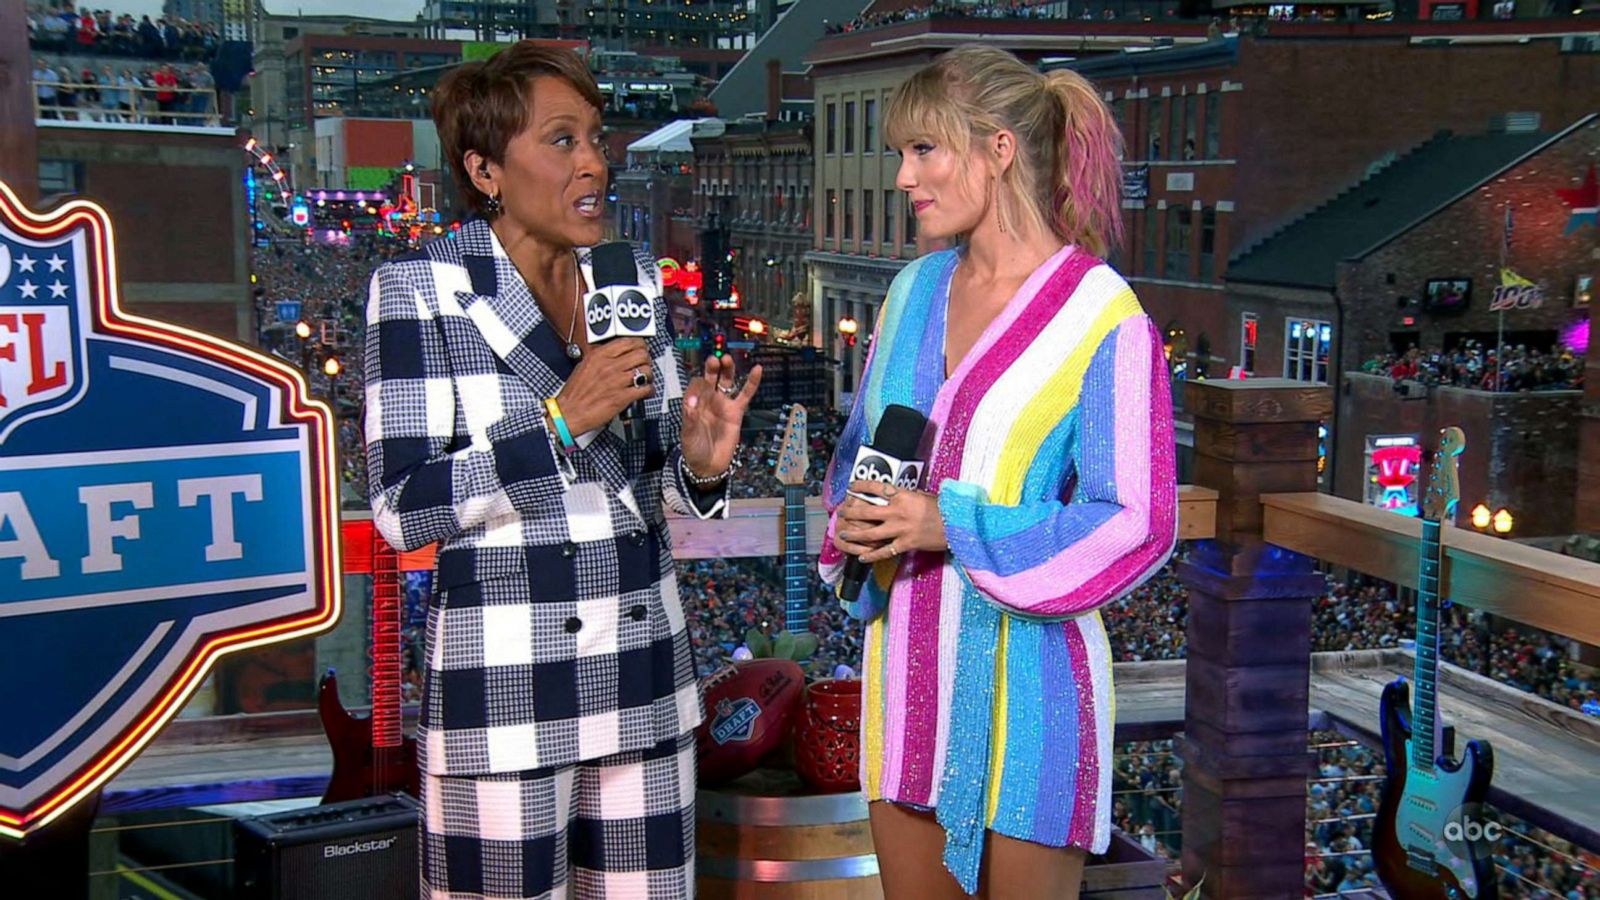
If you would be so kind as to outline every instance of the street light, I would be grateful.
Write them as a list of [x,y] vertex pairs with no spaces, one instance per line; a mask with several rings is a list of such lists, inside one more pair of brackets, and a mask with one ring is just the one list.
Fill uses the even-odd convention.
[[301,320],[296,325],[294,330],[297,337],[302,340],[306,340],[310,338],[312,333],[312,329],[308,322]]
[[323,367],[324,374],[330,377],[336,377],[342,372],[342,365],[337,357],[333,356],[329,356],[325,361]]
[[837,324],[837,330],[844,338],[847,346],[853,346],[855,343],[855,338],[859,327],[857,321],[851,316],[847,315],[840,318]]
[[1494,530],[1497,534],[1504,535],[1509,534],[1513,528],[1514,522],[1512,514],[1506,508],[1501,508],[1494,513],[1493,518],[1493,526]]

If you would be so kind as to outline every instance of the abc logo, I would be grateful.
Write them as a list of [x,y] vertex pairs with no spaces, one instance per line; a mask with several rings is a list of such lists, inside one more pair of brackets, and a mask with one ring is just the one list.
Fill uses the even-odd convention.
[[919,464],[912,462],[903,465],[900,471],[894,479],[894,483],[897,487],[905,489],[915,489],[920,482],[921,468]]
[[875,481],[888,484],[895,482],[892,467],[888,460],[878,456],[870,456],[864,458],[857,463],[852,473],[852,480],[861,481]]
[[613,322],[613,314],[611,304],[608,297],[603,293],[595,293],[590,298],[586,306],[586,321],[592,336],[604,336],[610,332]]
[[1444,837],[1447,841],[1458,843],[1462,842],[1473,843],[1481,841],[1498,841],[1502,835],[1502,826],[1495,821],[1482,822],[1472,819],[1463,822],[1453,819],[1444,826]]
[[639,291],[630,289],[622,293],[616,307],[616,313],[620,320],[622,330],[632,333],[646,332],[653,321],[654,308],[647,297]]

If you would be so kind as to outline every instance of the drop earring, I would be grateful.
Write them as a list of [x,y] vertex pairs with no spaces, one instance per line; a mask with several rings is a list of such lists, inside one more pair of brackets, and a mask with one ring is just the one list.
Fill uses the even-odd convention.
[[502,212],[503,208],[501,201],[497,195],[489,195],[484,203],[484,211],[491,217],[495,216]]
[[1001,234],[1006,234],[1007,230],[1005,218],[1002,208],[1001,208],[1003,200],[998,187],[998,176],[994,176],[993,181],[995,185],[995,208],[997,221],[999,228]]

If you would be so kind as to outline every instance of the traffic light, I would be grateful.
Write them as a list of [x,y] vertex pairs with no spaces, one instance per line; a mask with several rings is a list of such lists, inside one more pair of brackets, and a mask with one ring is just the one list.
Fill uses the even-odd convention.
[[730,250],[727,244],[725,233],[718,227],[701,231],[701,257],[704,275],[701,298],[711,301],[713,308],[727,308],[727,302],[731,297],[733,285],[733,270]]
[[721,360],[726,355],[726,337],[721,333],[716,333],[713,338],[713,356]]

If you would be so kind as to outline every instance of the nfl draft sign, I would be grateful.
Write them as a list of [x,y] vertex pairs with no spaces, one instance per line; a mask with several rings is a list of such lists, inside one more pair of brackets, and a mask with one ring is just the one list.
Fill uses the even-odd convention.
[[0,182],[0,641],[0,838],[24,838],[94,792],[134,757],[180,709],[220,655],[314,633],[331,626],[340,612],[334,441],[330,410],[310,397],[299,373],[274,359],[192,331],[135,317],[120,310],[112,226],[103,208],[77,199],[42,217],[28,210]]

